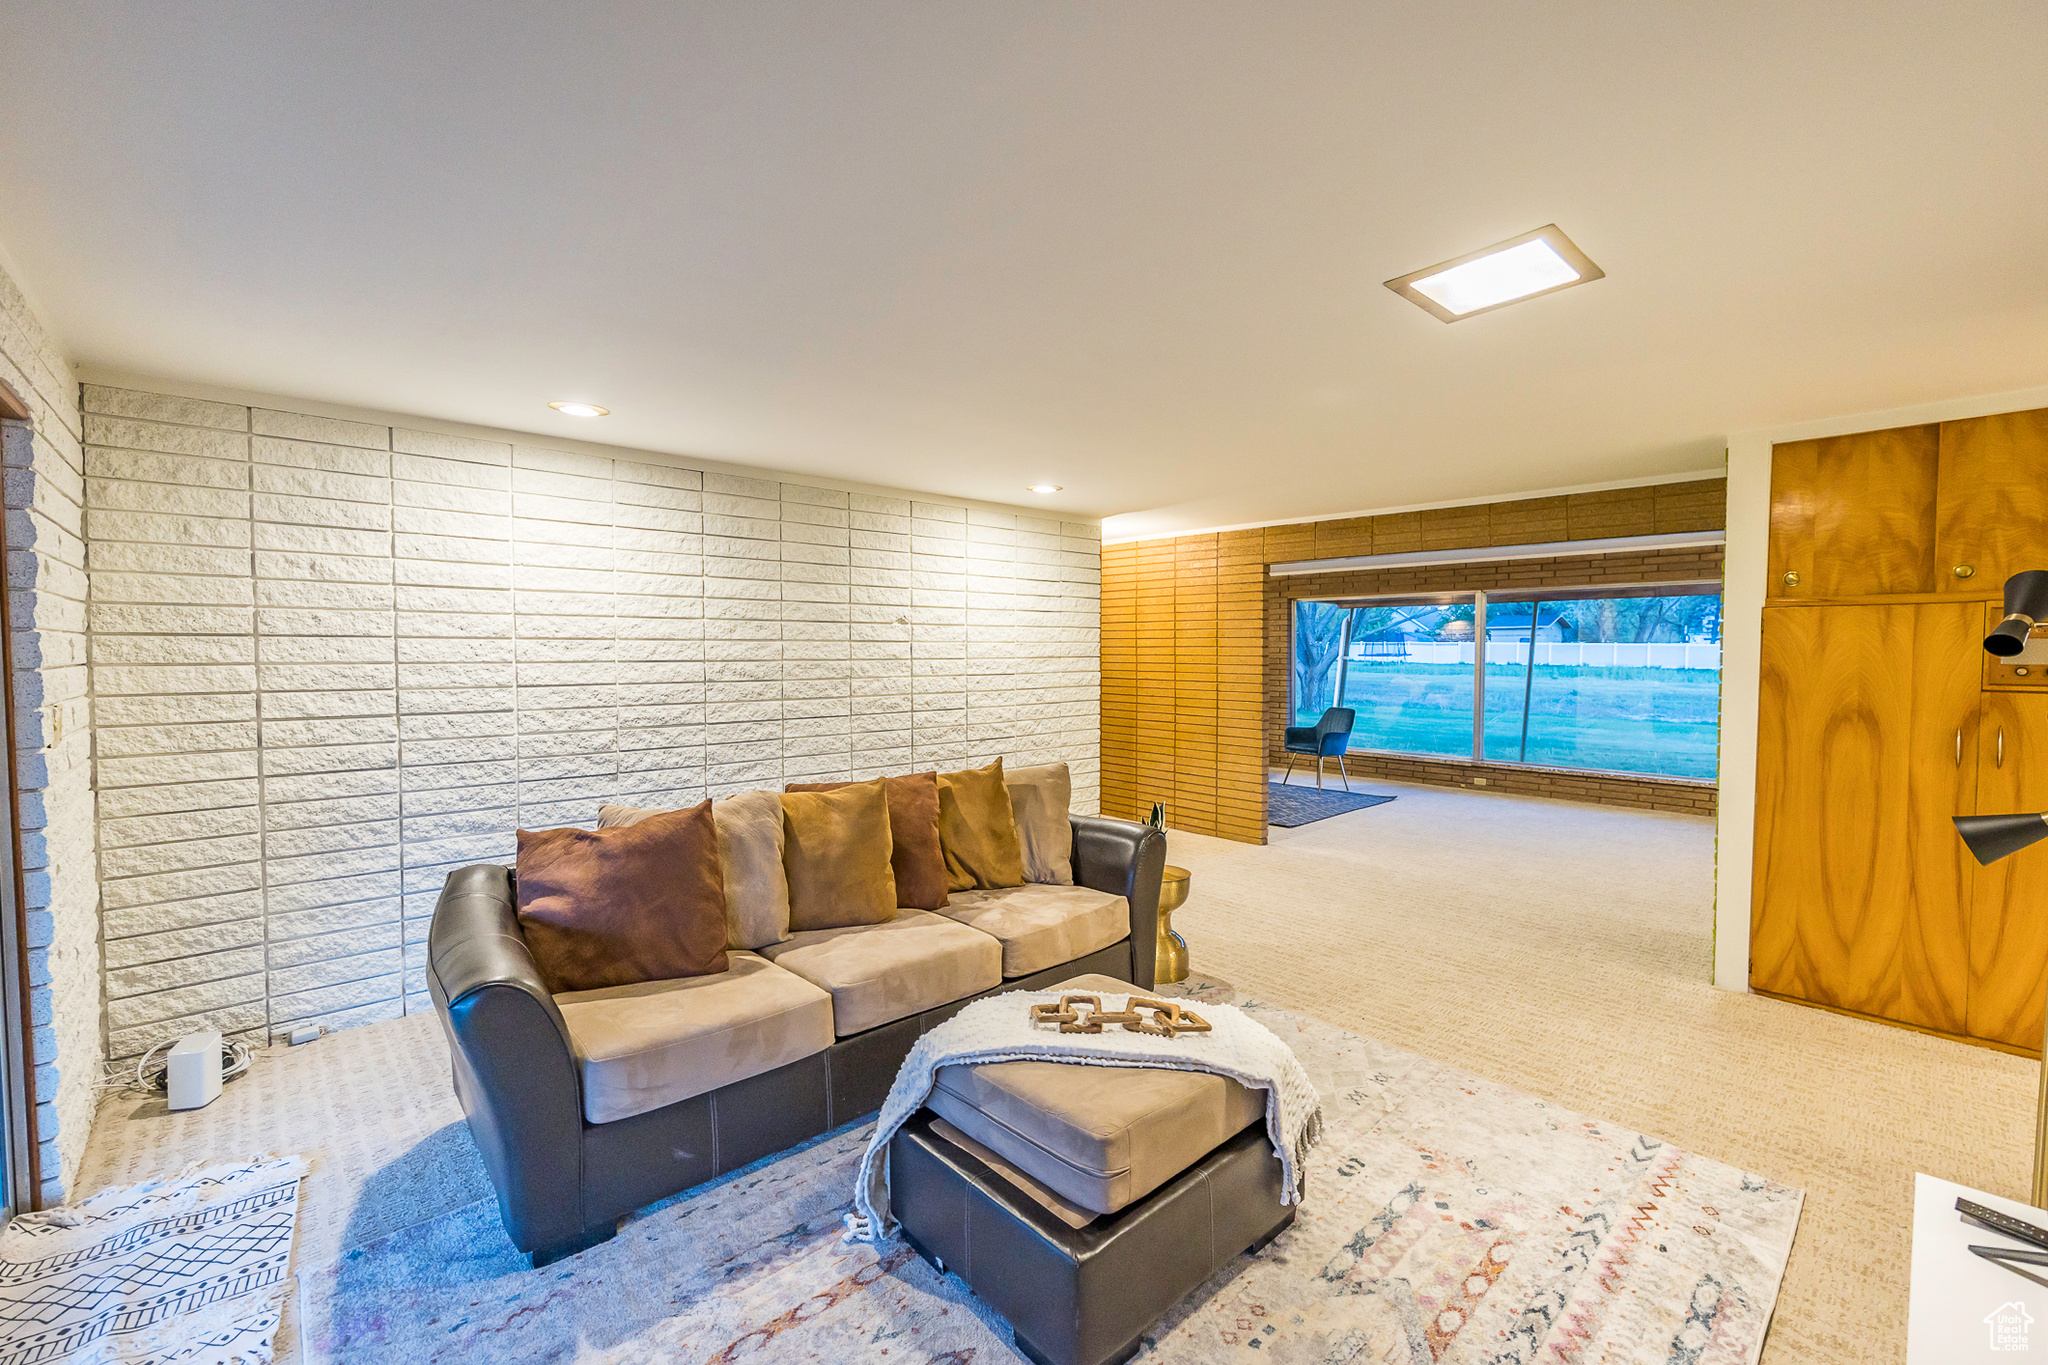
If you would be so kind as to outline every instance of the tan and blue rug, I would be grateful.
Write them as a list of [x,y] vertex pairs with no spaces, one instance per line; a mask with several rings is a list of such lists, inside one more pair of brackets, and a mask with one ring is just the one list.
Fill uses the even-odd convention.
[[[1311,1160],[1309,1196],[1295,1225],[1256,1257],[1240,1257],[1160,1323],[1143,1360],[1211,1365],[1225,1361],[1506,1365],[1569,1362],[1735,1365],[1757,1359],[1799,1216],[1802,1192],[1195,979],[1176,993],[1242,1004],[1294,1046],[1325,1096],[1326,1138]],[[299,1273],[306,1361],[481,1362],[876,1362],[880,1365],[1004,1365],[1018,1359],[1006,1328],[952,1276],[939,1276],[902,1246],[842,1243],[840,1220],[869,1125],[845,1129],[635,1216],[612,1242],[537,1272],[521,1269],[488,1200],[384,1236]]]

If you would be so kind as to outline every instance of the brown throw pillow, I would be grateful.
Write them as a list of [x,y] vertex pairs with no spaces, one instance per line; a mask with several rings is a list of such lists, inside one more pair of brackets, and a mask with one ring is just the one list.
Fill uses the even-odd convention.
[[1068,766],[1064,761],[1005,770],[1004,777],[1021,845],[1024,874],[1029,883],[1072,885],[1072,826],[1070,822],[1071,780]]
[[516,890],[519,921],[540,973],[553,994],[718,973],[728,970],[724,893],[710,801],[695,807],[653,817],[627,827],[595,830],[571,828],[517,832]]
[[1001,758],[983,768],[938,774],[940,807],[939,832],[948,875],[948,891],[1012,887],[1025,884],[1021,848],[1010,800],[1004,781]]
[[[940,910],[948,904],[947,873],[938,831],[939,802],[936,772],[923,773],[883,778],[893,847],[891,859],[898,907]],[[791,783],[785,788],[789,793],[832,791],[854,784],[846,782],[830,783]]]
[[782,794],[785,868],[790,896],[790,925],[793,932],[881,923],[896,918],[897,896],[891,861],[892,844],[887,797],[881,778],[828,791]]
[[[716,800],[713,805],[726,907],[728,948],[752,950],[781,941],[789,934],[789,897],[783,862],[783,817],[778,793],[752,790]],[[599,829],[632,825],[667,811],[624,806],[600,805]]]

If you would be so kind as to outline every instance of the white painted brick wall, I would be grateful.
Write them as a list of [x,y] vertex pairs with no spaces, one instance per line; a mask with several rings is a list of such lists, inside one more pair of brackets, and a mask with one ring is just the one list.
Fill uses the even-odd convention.
[[515,829],[593,823],[601,801],[667,806],[752,788],[987,762],[1069,761],[1079,810],[1097,808],[1097,527],[680,467],[672,458],[624,452],[604,457],[89,386],[84,391],[94,713],[111,1056],[205,1025],[259,1040],[302,1021],[344,1026],[428,1008],[422,971],[425,931],[445,873],[478,860],[510,860]]
[[101,980],[87,697],[85,552],[82,538],[83,466],[77,382],[12,281],[0,271],[0,376],[29,404],[33,426],[8,425],[4,438],[5,496],[9,550],[7,581],[12,617],[23,864],[30,955],[33,1075],[44,1204],[60,1202],[70,1187],[91,1126],[101,1055]]

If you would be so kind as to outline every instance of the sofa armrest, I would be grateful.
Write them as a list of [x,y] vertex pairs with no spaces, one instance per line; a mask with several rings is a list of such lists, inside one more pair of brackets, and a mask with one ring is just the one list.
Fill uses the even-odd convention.
[[434,913],[428,943],[429,989],[450,1041],[456,1089],[497,1194],[504,1226],[520,1251],[533,1251],[582,1235],[582,1100],[579,1070],[567,1028],[518,926],[512,869],[479,864],[449,873]]
[[1162,832],[1149,825],[1107,817],[1075,815],[1070,817],[1074,835],[1073,864],[1075,883],[1128,899],[1134,984],[1149,990],[1155,986],[1158,904],[1166,858],[1166,840]]

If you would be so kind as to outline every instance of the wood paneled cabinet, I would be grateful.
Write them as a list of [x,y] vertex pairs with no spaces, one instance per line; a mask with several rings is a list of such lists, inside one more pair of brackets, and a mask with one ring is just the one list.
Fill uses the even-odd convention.
[[[1941,591],[1999,594],[2005,579],[2015,572],[2048,566],[2048,408],[1941,424],[1935,540]],[[1963,566],[1973,571],[1966,579],[1956,572]]]
[[1764,614],[1756,860],[1752,904],[1751,983],[1761,990],[1961,1036],[1969,1028],[1971,859],[1949,819],[1975,809],[1981,722],[1981,607],[1957,604],[1767,607]]
[[1996,595],[2008,575],[2048,561],[2048,410],[2036,410],[1779,445],[1774,449],[1767,593],[1781,601],[1916,594]]
[[1938,501],[1939,428],[1928,425],[1780,445],[1774,449],[1768,592],[1772,598],[1804,599],[1932,592],[1936,590],[1934,531]]
[[2038,1052],[2048,990],[2048,842],[1980,868],[1950,824],[1950,816],[2048,810],[2048,662],[1989,658],[1982,649],[2008,575],[2048,567],[2048,409],[1782,444],[1772,454],[1770,555],[1758,718],[1756,860],[1750,918],[1750,983],[1759,990],[1959,1037]]
[[[1969,977],[1965,1035],[2034,1050],[2043,1040],[2044,1000],[2048,1000],[2048,844],[2039,844],[1985,867],[1971,867],[1975,887],[1969,901]],[[1976,767],[1976,813],[1997,814],[2048,810],[2048,693],[1985,692]]]
[[1766,607],[1764,615],[1756,859],[1752,902],[1751,985],[1774,994],[2032,1052],[2041,1048],[2048,989],[2048,841],[1984,868],[1976,864],[1954,831],[1950,816],[2048,810],[2048,689],[1984,690],[1979,646],[1987,617],[1984,603]]

